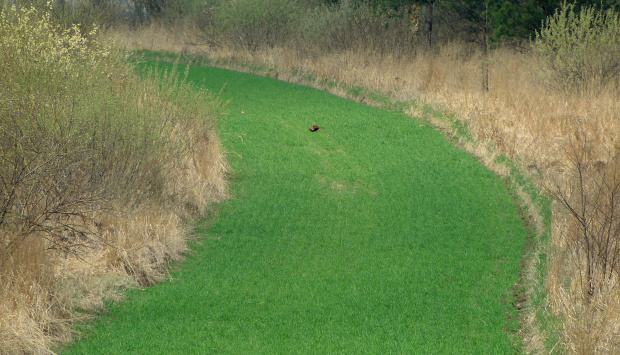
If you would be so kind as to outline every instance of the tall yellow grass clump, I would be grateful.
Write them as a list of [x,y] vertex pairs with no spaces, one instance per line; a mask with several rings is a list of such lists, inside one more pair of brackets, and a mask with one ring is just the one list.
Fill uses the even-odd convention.
[[102,305],[103,298],[118,297],[118,290],[136,284],[149,284],[163,279],[166,264],[181,257],[186,248],[189,221],[203,213],[208,206],[226,197],[225,177],[227,166],[215,129],[220,104],[215,96],[197,90],[178,80],[178,73],[152,74],[150,80],[138,78],[123,52],[99,41],[97,32],[81,33],[77,26],[64,30],[51,21],[51,4],[46,9],[0,5],[0,115],[0,354],[49,353],[51,345],[71,339],[71,332],[66,325]]

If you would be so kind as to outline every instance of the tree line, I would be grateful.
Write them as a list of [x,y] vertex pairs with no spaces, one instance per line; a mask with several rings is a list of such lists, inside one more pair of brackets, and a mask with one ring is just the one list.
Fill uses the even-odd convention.
[[[512,40],[522,40],[532,38],[541,28],[544,20],[558,11],[566,1],[552,0],[323,0],[325,4],[336,5],[346,1],[363,5],[368,5],[380,12],[394,15],[406,13],[418,8],[421,16],[420,26],[428,45],[432,44],[433,33],[438,25],[445,28],[455,34],[466,35],[477,35],[486,34],[491,41]],[[569,2],[575,5],[576,13],[586,7],[594,7],[603,10],[612,9],[616,11],[620,11],[620,0],[576,0]]]
[[[577,14],[583,8],[592,7],[602,10],[620,11],[620,0],[575,0],[571,1],[561,0],[297,0],[310,8],[319,5],[338,6],[344,3],[354,6],[362,6],[374,9],[377,15],[394,17],[410,15],[415,11],[419,16],[419,29],[427,46],[432,46],[435,38],[457,36],[482,43],[488,39],[492,42],[507,41],[517,42],[533,38],[542,27],[545,19],[551,16],[565,4],[573,4]],[[183,8],[216,7],[226,2],[226,0],[121,0],[121,2],[132,3],[141,10],[135,12],[139,15],[153,18],[169,16],[171,12],[175,13],[184,12]],[[107,0],[91,0],[100,4]]]

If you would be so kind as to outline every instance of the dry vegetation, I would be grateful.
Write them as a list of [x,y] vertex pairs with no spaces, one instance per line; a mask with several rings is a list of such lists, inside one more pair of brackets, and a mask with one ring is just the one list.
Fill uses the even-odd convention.
[[180,259],[186,250],[191,224],[216,202],[226,198],[225,176],[227,167],[215,130],[220,105],[217,98],[179,81],[177,73],[151,74],[150,78],[140,80],[122,52],[99,40],[95,28],[84,35],[77,26],[63,29],[54,23],[46,9],[8,7],[0,2],[0,129],[0,354],[46,354],[56,344],[70,340],[73,334],[70,325],[102,309],[104,300],[119,298],[126,287],[145,286],[164,279],[168,262]]
[[[346,96],[348,87],[361,86],[387,94],[394,100],[416,102],[405,109],[410,115],[435,119],[424,110],[425,105],[441,109],[447,116],[452,113],[466,124],[476,143],[463,140],[463,145],[498,173],[505,174],[510,170],[495,161],[499,155],[507,155],[542,189],[555,199],[550,242],[537,245],[538,250],[524,267],[527,292],[530,298],[545,297],[539,304],[523,303],[522,320],[524,347],[527,353],[569,352],[577,354],[620,353],[620,290],[618,283],[620,226],[616,212],[620,185],[617,153],[620,148],[620,92],[616,78],[601,80],[593,71],[577,86],[562,86],[546,59],[533,51],[510,47],[496,48],[486,59],[480,48],[458,41],[438,45],[433,52],[413,50],[409,55],[393,55],[365,46],[349,46],[339,49],[318,48],[308,56],[307,46],[281,44],[246,48],[198,30],[165,28],[153,24],[140,30],[111,32],[111,36],[129,48],[201,54],[219,65],[242,70],[253,70],[285,80],[305,82]],[[545,229],[535,205],[530,205],[529,214],[539,237]],[[489,91],[482,90],[483,66],[486,62],[489,70]],[[520,197],[527,203],[529,196],[523,192]],[[436,125],[445,125],[446,119],[438,119]],[[554,334],[553,327],[560,327],[559,336]],[[542,265],[538,255],[547,259]],[[616,42],[609,48],[618,48]]]

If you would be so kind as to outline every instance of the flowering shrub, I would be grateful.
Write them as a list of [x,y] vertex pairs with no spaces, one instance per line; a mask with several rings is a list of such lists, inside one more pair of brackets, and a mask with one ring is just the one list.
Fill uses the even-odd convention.
[[578,90],[587,91],[593,88],[601,88],[611,82],[617,83],[620,76],[620,17],[612,10],[603,11],[592,7],[583,7],[579,13],[575,12],[575,4],[565,4],[553,15],[548,18],[541,29],[537,34],[532,46],[535,54],[540,57],[543,71],[548,73],[549,83],[556,89],[572,91]]

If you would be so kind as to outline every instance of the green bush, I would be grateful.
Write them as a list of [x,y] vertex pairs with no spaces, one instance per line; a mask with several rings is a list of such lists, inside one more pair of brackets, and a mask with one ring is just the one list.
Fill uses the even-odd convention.
[[575,10],[575,5],[564,3],[561,9],[557,10],[554,15],[548,18],[540,31],[536,33],[536,37],[532,44],[533,51],[540,58],[543,71],[548,74],[547,78],[551,86],[562,91],[593,91],[600,90],[610,83],[617,83],[620,76],[620,21],[617,13],[612,10],[603,11],[592,7],[584,7],[578,14]]

